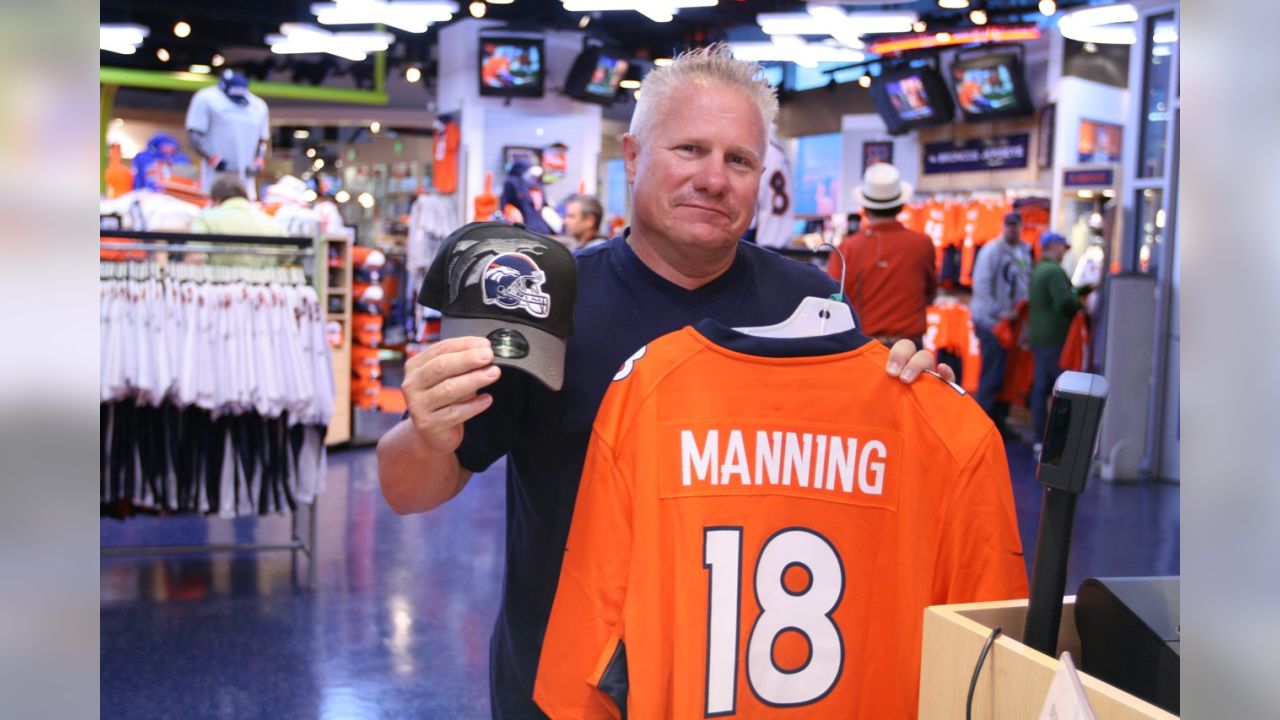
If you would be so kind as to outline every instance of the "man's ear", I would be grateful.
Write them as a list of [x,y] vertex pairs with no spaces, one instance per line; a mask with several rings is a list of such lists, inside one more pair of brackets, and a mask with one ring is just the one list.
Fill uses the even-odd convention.
[[629,133],[625,133],[622,138],[624,163],[626,174],[628,184],[633,184],[636,172],[636,162],[640,148],[638,139],[633,135]]

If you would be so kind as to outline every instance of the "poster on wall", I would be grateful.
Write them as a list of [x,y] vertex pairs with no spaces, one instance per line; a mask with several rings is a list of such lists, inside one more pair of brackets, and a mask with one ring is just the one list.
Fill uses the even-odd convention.
[[565,177],[568,167],[568,160],[567,156],[568,146],[561,143],[554,143],[543,150],[541,156],[543,171],[542,181],[547,184],[553,184],[560,181]]
[[1120,125],[1081,118],[1078,139],[1078,163],[1118,163],[1122,160],[1121,156],[1123,129]]
[[862,145],[862,170],[864,174],[869,166],[879,163],[893,164],[893,141],[864,141]]
[[929,174],[1016,169],[1028,167],[1029,133],[953,142],[929,143],[924,146],[924,173]]
[[1037,164],[1040,169],[1052,167],[1055,135],[1056,104],[1048,104],[1041,112],[1039,119]]
[[517,160],[524,160],[531,166],[540,166],[542,162],[541,150],[535,147],[517,146],[503,146],[503,171],[508,174],[513,164]]

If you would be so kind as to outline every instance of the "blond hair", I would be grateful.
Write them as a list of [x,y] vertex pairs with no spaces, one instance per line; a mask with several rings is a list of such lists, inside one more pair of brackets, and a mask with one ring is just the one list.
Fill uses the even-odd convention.
[[741,92],[753,101],[759,110],[763,127],[767,130],[773,123],[778,111],[776,91],[763,78],[763,68],[755,63],[734,59],[730,45],[724,43],[715,43],[704,48],[686,51],[675,58],[670,65],[655,68],[644,79],[628,133],[640,139],[645,138],[657,114],[671,95],[680,90],[691,92],[686,86],[718,84]]

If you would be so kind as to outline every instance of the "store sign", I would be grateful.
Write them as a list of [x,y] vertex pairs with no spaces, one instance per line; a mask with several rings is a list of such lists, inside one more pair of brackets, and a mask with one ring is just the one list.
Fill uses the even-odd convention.
[[1028,164],[1029,148],[1029,134],[1019,134],[958,142],[930,143],[925,145],[924,174],[936,174],[1025,168]]
[[1114,183],[1114,171],[1110,169],[1092,169],[1086,170],[1064,171],[1063,176],[1063,186],[1067,188],[1082,188],[1111,187]]

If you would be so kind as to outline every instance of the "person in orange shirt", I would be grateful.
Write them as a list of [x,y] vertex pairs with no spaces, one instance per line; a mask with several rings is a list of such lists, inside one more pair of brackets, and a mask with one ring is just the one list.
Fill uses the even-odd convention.
[[844,278],[843,291],[862,323],[862,331],[890,346],[901,339],[910,339],[917,347],[922,346],[926,324],[925,311],[936,294],[938,282],[934,248],[929,236],[905,228],[896,218],[912,193],[911,185],[901,180],[899,171],[890,164],[879,163],[868,166],[861,186],[855,190],[855,197],[866,212],[867,222],[861,230],[846,237],[839,249],[839,257],[832,257],[828,264],[828,273],[837,280]]

